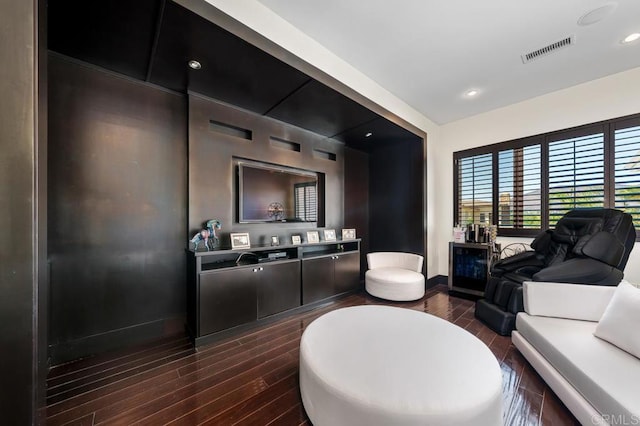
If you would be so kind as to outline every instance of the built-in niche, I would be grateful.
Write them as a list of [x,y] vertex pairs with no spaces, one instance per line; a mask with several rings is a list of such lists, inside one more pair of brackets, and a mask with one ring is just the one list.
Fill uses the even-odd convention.
[[229,246],[229,232],[249,232],[252,245],[267,244],[274,235],[282,241],[289,241],[292,234],[323,227],[342,228],[344,224],[344,147],[343,143],[285,123],[236,108],[196,94],[189,95],[189,234],[195,233],[209,218],[222,221],[221,246]]

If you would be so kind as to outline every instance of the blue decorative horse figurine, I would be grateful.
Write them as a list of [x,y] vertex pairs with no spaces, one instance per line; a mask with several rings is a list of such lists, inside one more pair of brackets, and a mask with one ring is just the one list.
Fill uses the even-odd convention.
[[[206,227],[197,233],[190,241],[190,242],[194,244],[193,251],[197,250],[199,243],[203,240],[207,251],[214,249],[218,245],[219,239],[215,231],[221,229],[222,225],[220,221],[214,219],[206,222]],[[211,240],[211,248],[209,243]]]

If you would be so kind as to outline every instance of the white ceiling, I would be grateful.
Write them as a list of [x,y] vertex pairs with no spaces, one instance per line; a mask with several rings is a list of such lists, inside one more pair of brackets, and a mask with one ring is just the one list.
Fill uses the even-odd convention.
[[[605,1],[601,0],[400,0],[393,2],[386,0],[259,0],[267,7],[438,124],[443,124],[619,72],[640,66],[640,40],[624,45],[620,41],[630,33],[640,32],[640,0]],[[575,36],[575,44],[561,49],[523,65],[521,55],[568,37]],[[613,12],[592,25],[578,25],[579,18],[586,13],[606,5],[613,5]],[[479,92],[474,98],[465,98],[464,93],[472,88]]]

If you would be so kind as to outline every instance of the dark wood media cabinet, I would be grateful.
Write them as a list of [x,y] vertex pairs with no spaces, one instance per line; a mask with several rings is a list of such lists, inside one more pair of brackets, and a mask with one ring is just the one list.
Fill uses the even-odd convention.
[[227,336],[231,330],[248,327],[306,308],[310,308],[343,294],[357,291],[360,287],[360,239],[353,239],[295,245],[261,246],[247,249],[187,250],[188,285],[187,292],[187,328],[196,346]]

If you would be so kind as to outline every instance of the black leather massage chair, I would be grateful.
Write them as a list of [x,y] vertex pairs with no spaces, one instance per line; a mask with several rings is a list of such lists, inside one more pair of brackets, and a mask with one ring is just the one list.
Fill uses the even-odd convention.
[[523,310],[522,283],[526,281],[538,281],[572,283],[614,286],[620,282],[623,276],[623,271],[635,242],[636,234],[631,215],[620,210],[599,208],[571,210],[559,220],[553,230],[547,230],[539,234],[530,245],[533,250],[522,252],[497,262],[492,266],[484,297],[476,302],[475,315],[500,335],[509,335],[514,328],[516,314]]

